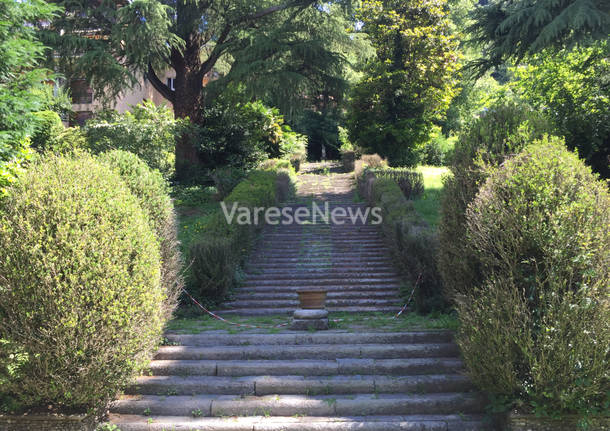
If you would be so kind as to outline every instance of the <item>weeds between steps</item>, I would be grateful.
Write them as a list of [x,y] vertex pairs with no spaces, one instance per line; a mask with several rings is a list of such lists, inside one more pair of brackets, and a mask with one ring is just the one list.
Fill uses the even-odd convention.
[[[453,330],[457,329],[458,323],[456,316],[452,314],[446,314],[434,313],[426,316],[422,316],[414,313],[407,313],[395,319],[392,314],[378,312],[353,314],[354,313],[331,313],[330,319],[337,320],[330,323],[330,329],[352,332],[367,330],[394,332],[409,330],[423,330],[446,329]],[[212,331],[222,331],[229,334],[254,331],[248,328],[230,327],[222,322],[207,316],[203,316],[195,318],[181,318],[175,319],[168,324],[167,330],[173,332],[181,334],[197,334]],[[286,315],[264,316],[248,317],[232,316],[232,321],[242,324],[261,326],[274,326],[288,321],[290,317]],[[286,328],[272,328],[270,329],[257,329],[256,332],[265,333],[278,333],[290,330]]]

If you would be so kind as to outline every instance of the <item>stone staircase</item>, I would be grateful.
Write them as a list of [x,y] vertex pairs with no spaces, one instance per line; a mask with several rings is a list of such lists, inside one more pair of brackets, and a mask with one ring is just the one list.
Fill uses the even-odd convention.
[[[284,330],[249,330],[244,332],[206,331],[196,334],[167,333],[168,344],[160,348],[146,376],[140,377],[110,409],[110,422],[123,431],[393,431],[458,431],[490,429],[484,415],[484,403],[463,373],[463,365],[451,331],[371,332],[358,327],[354,330],[303,332]],[[292,313],[297,306],[296,290],[305,287],[323,287],[328,290],[327,306],[330,312],[343,311],[362,313],[369,311],[397,312],[399,305],[400,281],[385,248],[377,225],[347,224],[314,224],[268,227],[248,262],[246,281],[222,313],[229,315],[278,315]],[[364,207],[353,202],[351,178],[344,174],[330,176],[307,174],[300,176],[299,195],[335,205]],[[296,207],[303,201],[291,203]]]
[[141,376],[111,408],[111,421],[123,431],[202,430],[226,431],[353,430],[371,431],[392,430],[481,430],[486,428],[482,399],[474,392],[468,379],[461,374],[462,365],[450,331],[431,331],[392,333],[356,333],[329,331],[312,333],[287,331],[275,334],[254,333],[230,334],[203,333],[196,335],[166,334],[172,345],[161,347],[150,368],[150,376]]
[[[378,226],[365,223],[360,219],[353,223],[349,215],[337,217],[337,224],[325,223],[318,217],[315,224],[311,217],[306,224],[267,226],[247,263],[245,281],[235,292],[233,300],[224,304],[225,309],[217,311],[222,315],[263,315],[292,313],[298,305],[297,290],[307,288],[323,288],[328,291],[327,308],[330,312],[397,312],[400,308],[399,291],[401,287],[401,281],[392,263]],[[311,201],[315,201],[323,210],[325,202],[330,210],[340,207],[353,212],[366,210],[366,204],[354,203],[353,188],[353,177],[349,174],[335,174],[328,176],[305,174],[299,176],[298,201],[286,204],[293,212],[300,208],[311,208]]]

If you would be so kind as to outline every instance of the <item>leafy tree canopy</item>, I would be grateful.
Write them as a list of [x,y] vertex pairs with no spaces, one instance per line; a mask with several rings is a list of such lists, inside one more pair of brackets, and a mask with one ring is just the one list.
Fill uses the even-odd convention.
[[357,15],[364,24],[363,29],[370,37],[377,51],[377,58],[369,63],[365,77],[354,87],[349,121],[350,136],[355,143],[372,152],[377,152],[394,163],[413,164],[417,162],[417,153],[420,146],[428,140],[433,123],[441,119],[455,93],[458,64],[457,42],[450,33],[446,2],[434,0],[413,0],[405,1],[391,0],[377,1],[365,0]]
[[546,113],[554,123],[559,133],[565,136],[568,147],[577,150],[579,154],[597,172],[606,178],[610,178],[610,43],[606,41],[570,51],[564,50],[557,52],[543,52],[532,57],[529,64],[515,69],[516,80],[512,85],[525,100],[541,111]]
[[46,103],[49,99],[43,82],[51,77],[49,70],[38,68],[38,63],[44,52],[44,46],[37,40],[35,30],[30,23],[43,22],[51,18],[55,9],[41,0],[26,0],[18,2],[14,0],[0,0],[0,198],[3,194],[4,186],[13,181],[15,172],[19,169],[23,159],[29,154],[26,138],[33,130],[34,122],[30,113],[47,108]]
[[482,73],[509,60],[519,60],[528,55],[538,53],[547,48],[558,49],[569,48],[578,44],[587,44],[593,40],[606,40],[610,33],[610,3],[606,0],[491,0],[488,4],[476,8],[473,14],[474,22],[470,28],[474,40],[484,46],[484,58],[477,60],[472,64]]

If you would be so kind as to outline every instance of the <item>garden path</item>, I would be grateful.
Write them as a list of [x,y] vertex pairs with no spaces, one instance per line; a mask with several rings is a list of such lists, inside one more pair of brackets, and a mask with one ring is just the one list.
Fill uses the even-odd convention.
[[[298,307],[296,290],[307,288],[325,288],[328,292],[327,307],[330,312],[397,312],[400,307],[400,296],[401,280],[392,263],[388,250],[384,245],[379,226],[365,223],[359,218],[354,224],[348,215],[339,215],[325,223],[317,213],[315,225],[311,211],[304,224],[267,226],[247,262],[244,282],[235,292],[232,301],[227,303],[220,314],[251,315],[290,314]],[[342,208],[347,212],[366,211],[366,204],[354,202],[354,175],[338,172],[338,166],[327,163],[306,164],[298,178],[297,199],[284,205],[296,215],[299,208],[311,210],[313,202],[323,211],[327,203],[329,212]]]
[[[463,365],[451,331],[443,330],[398,331],[394,328],[365,328],[307,332],[282,329],[207,328],[203,326],[166,332],[167,343],[160,348],[146,376],[142,376],[111,406],[110,422],[123,431],[395,431],[470,431],[490,429],[483,414],[484,404],[463,372]],[[329,289],[329,310],[347,310],[359,313],[365,321],[364,311],[376,310],[391,313],[397,311],[399,281],[385,249],[377,227],[362,224],[282,226],[266,231],[248,263],[248,279],[231,304],[235,320],[242,314],[288,313],[296,307],[296,287],[323,286]],[[353,202],[353,185],[349,174],[328,174],[323,165],[307,165],[299,180],[299,199],[289,205],[302,206],[309,200],[328,201],[331,206],[364,207]],[[373,320],[380,314],[369,314]]]

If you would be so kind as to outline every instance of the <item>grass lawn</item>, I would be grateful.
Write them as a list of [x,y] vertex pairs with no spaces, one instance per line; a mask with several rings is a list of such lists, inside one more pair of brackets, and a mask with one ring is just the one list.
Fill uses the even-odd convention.
[[184,253],[191,243],[198,238],[210,216],[218,210],[219,204],[214,198],[216,191],[215,187],[192,186],[186,187],[180,186],[174,188],[172,192],[178,218],[178,236]]
[[[333,313],[329,315],[331,329],[338,330],[344,330],[348,332],[360,332],[368,330],[380,331],[397,332],[409,330],[456,329],[458,324],[457,318],[453,315],[445,314],[432,314],[425,317],[412,312],[408,312],[395,319],[391,313]],[[205,315],[201,310],[201,317],[177,318],[169,323],[167,329],[170,331],[185,334],[196,334],[209,331],[225,331],[229,333],[236,333],[248,331],[258,331],[268,333],[275,333],[289,330],[289,327],[274,327],[290,321],[291,317],[287,315],[278,315],[255,317],[247,317],[231,316],[226,319],[236,323],[267,327],[261,329],[233,326]]]
[[440,197],[443,186],[442,177],[450,171],[445,167],[427,166],[420,166],[416,169],[424,175],[424,184],[425,190],[423,195],[414,201],[414,205],[416,209],[429,224],[434,227],[438,225],[440,217]]

